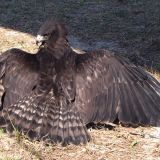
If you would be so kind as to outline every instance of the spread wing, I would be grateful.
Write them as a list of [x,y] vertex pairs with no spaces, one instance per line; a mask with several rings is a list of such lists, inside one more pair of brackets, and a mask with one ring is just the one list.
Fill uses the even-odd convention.
[[0,95],[3,107],[8,106],[15,103],[18,99],[26,95],[36,86],[38,77],[39,66],[39,62],[36,55],[29,54],[21,50],[17,49],[12,49],[7,51],[0,56],[0,77],[1,79],[0,88],[3,88],[3,91]]
[[142,69],[123,59],[104,50],[96,51],[92,53],[80,55],[77,55],[77,59],[76,61],[77,65],[76,88],[76,103],[79,110],[83,118],[85,123],[102,121],[113,122],[118,119],[121,123],[122,122],[126,124],[139,125],[160,125],[160,83],[154,78],[149,74]]

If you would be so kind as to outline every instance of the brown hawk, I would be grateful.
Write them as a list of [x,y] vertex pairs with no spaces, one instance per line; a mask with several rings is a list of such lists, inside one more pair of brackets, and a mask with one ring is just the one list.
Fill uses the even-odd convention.
[[118,121],[122,123],[136,126],[141,125],[147,125],[160,126],[160,83],[148,73],[141,68],[134,65],[124,58],[114,54],[107,50],[96,50],[83,54],[78,54],[73,51],[69,45],[67,39],[67,30],[64,24],[51,20],[45,22],[40,29],[37,36],[37,43],[41,44],[37,55],[30,55],[16,49],[8,51],[0,58],[1,83],[3,90],[2,104],[3,108],[0,121],[0,125],[5,127],[9,132],[16,128],[25,133],[31,138],[49,140],[57,143],[68,144],[72,143],[76,144],[85,143],[91,139],[86,128],[86,124],[93,122],[113,122]]

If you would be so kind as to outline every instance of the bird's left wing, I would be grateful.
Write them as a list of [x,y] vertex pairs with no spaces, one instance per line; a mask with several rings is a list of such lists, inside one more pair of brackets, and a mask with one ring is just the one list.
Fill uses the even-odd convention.
[[139,67],[138,67],[131,63],[127,60],[120,57],[112,54],[108,51],[104,50],[98,50],[91,53],[81,55],[77,55],[76,64],[77,64],[76,87],[76,104],[78,109],[82,116],[85,123],[105,121],[106,122],[113,122],[118,119],[121,122],[126,124],[141,125],[160,125],[160,83],[154,78],[149,74]]

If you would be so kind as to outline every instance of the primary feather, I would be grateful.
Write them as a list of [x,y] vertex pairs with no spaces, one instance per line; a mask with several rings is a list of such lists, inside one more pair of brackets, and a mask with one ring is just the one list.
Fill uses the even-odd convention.
[[0,55],[0,72],[1,84],[0,82],[1,87],[0,88],[3,88],[3,92],[0,96],[2,101],[1,108],[4,108],[10,105],[15,103],[16,101],[29,93],[35,86],[37,82],[38,77],[39,63],[38,58],[39,54],[36,55],[30,54],[21,50],[17,49],[11,49]]
[[[91,122],[114,122],[118,119],[121,123],[135,125],[149,125],[160,126],[160,83],[141,68],[134,65],[127,60],[116,55],[106,50],[97,50],[82,54],[75,53],[70,47],[66,38],[67,34],[66,28],[63,24],[50,20],[43,24],[38,33],[37,41],[40,45],[40,49],[35,59],[32,56],[31,61],[34,59],[36,68],[32,67],[30,68],[29,75],[26,75],[28,69],[28,64],[20,60],[19,64],[27,64],[19,70],[25,71],[15,79],[15,91],[21,92],[17,89],[19,85],[24,91],[23,96],[19,96],[19,100],[13,104],[4,108],[0,122],[2,126],[3,124],[9,131],[13,131],[13,126],[29,135],[29,137],[39,139],[45,139],[64,144],[74,143],[75,144],[85,143],[90,140],[90,138],[85,125]],[[17,72],[7,78],[11,80],[5,81],[14,88],[13,82],[11,82],[12,77],[17,77],[18,70]],[[1,70],[2,75],[9,72],[11,69],[6,72],[1,66]],[[31,79],[29,90],[24,87],[29,85],[28,79]],[[36,77],[34,83],[32,82],[32,77]]]

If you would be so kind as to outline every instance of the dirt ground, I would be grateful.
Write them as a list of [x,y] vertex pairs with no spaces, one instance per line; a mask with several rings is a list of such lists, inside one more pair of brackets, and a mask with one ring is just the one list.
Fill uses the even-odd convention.
[[[146,65],[151,68],[155,68],[156,70],[160,70],[160,53],[159,55],[160,47],[160,0],[116,0],[112,1],[108,0],[61,0],[22,0],[1,0],[0,7],[0,26],[18,31],[35,35],[42,22],[49,18],[53,17],[60,20],[64,21],[67,25],[69,29],[69,39],[72,46],[87,50],[98,48],[106,48],[112,50],[121,54],[129,57],[135,63],[142,65]],[[1,40],[1,46],[3,46],[3,42]]]
[[111,130],[105,129],[93,129],[89,131],[91,135],[92,139],[87,145],[83,145],[79,146],[70,145],[66,147],[62,147],[58,145],[46,145],[42,142],[32,142],[23,137],[16,136],[10,137],[2,131],[0,131],[0,159],[5,160],[82,160],[80,159],[87,160],[123,160],[160,160],[160,146],[159,139],[154,138],[154,133],[156,130],[156,128],[141,128],[143,127],[135,128],[126,128],[118,126]]
[[[65,21],[69,29],[69,40],[72,46],[87,50],[98,48],[107,48],[130,58],[133,62],[156,70],[156,76],[160,77],[158,72],[160,69],[160,26],[160,1],[158,0],[147,1],[141,0],[117,0],[113,1],[105,0],[93,0],[89,1],[85,0],[77,0],[76,2],[73,0],[37,0],[30,1],[26,0],[1,0],[0,7],[0,52],[3,52],[8,49],[14,47],[22,49],[32,53],[37,52],[37,47],[35,44],[35,36],[38,29],[42,22],[49,17],[55,17],[64,21]],[[160,133],[160,131],[156,132],[158,129],[152,127],[148,128],[139,127],[137,128],[126,128],[121,126],[117,126],[111,130],[105,128],[97,130],[91,128],[90,133],[92,137],[92,141],[87,144],[82,146],[75,146],[71,145],[67,147],[63,147],[50,144],[46,146],[43,142],[31,142],[22,136],[16,135],[12,137],[0,130],[0,160],[31,160],[29,159],[38,160],[78,160],[82,159],[87,160],[132,160],[156,160],[160,159],[160,139],[155,138],[154,134]]]

